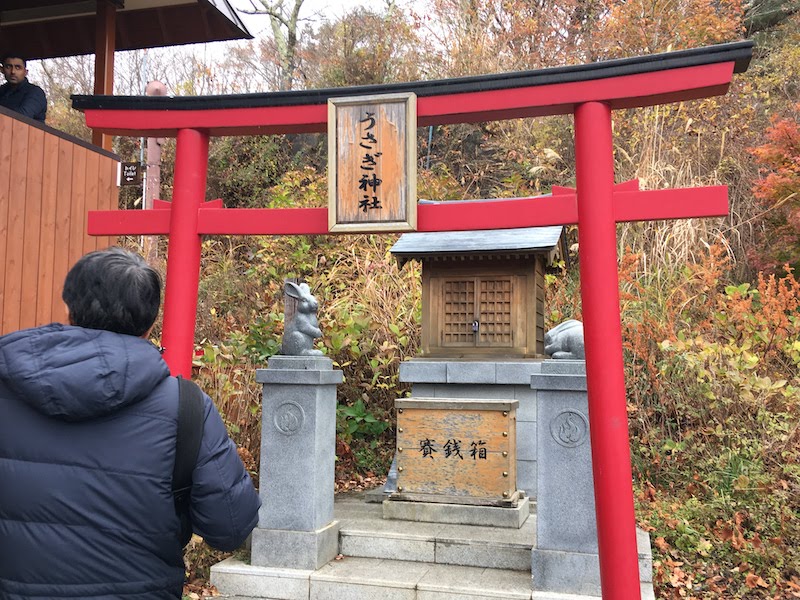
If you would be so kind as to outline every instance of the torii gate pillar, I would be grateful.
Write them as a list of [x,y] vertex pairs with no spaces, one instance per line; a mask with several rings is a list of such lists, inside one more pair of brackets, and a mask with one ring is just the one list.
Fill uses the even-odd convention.
[[625,387],[619,300],[616,229],[613,205],[614,172],[611,109],[606,103],[591,102],[576,106],[575,114],[576,177],[581,290],[583,312],[592,457],[601,581],[604,596],[611,598],[633,598],[638,596],[639,579]]
[[164,348],[164,358],[174,375],[190,378],[192,354],[184,350],[193,348],[195,328],[201,252],[201,237],[198,231],[198,218],[199,210],[204,201],[206,190],[209,137],[206,132],[194,129],[181,129],[177,136],[173,201],[169,224],[170,246],[167,263],[168,282],[165,291],[163,329],[162,340],[169,341]]

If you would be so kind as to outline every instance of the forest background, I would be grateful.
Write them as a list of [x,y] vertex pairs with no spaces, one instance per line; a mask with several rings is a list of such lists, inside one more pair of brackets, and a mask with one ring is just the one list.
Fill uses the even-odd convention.
[[[303,13],[303,0],[238,0],[264,27],[264,34],[252,42],[119,53],[115,94],[141,94],[148,79],[160,79],[174,95],[222,94],[411,81],[560,66],[688,48],[749,38],[756,43],[753,63],[723,97],[614,113],[616,181],[638,178],[643,189],[723,184],[730,187],[730,214],[727,218],[618,225],[620,285],[629,420],[638,524],[652,534],[656,593],[659,598],[800,598],[800,285],[793,272],[800,262],[800,0],[417,0],[411,5],[390,1],[341,10],[336,17]],[[398,363],[417,354],[420,330],[421,290],[419,264],[399,268],[388,252],[397,235],[208,238],[204,239],[194,375],[215,400],[257,484],[260,443],[260,392],[253,375],[278,350],[283,327],[283,280],[289,276],[307,280],[320,301],[321,348],[345,373],[337,414],[337,491],[380,485],[394,450],[393,401],[409,392],[398,380]],[[419,129],[418,197],[438,200],[539,195],[575,181],[572,119],[554,117]],[[321,134],[212,139],[207,198],[223,197],[226,207],[327,206],[326,141]],[[32,79],[45,87],[49,99],[48,124],[90,140],[82,115],[70,109],[70,93],[91,94],[93,57],[50,59],[32,65]],[[569,229],[570,260],[547,278],[546,318],[549,326],[580,315],[577,232]],[[191,598],[214,593],[206,582],[208,565],[222,557],[195,538],[187,552]],[[160,198],[171,198],[174,142],[165,141]],[[115,151],[125,160],[140,161],[143,139],[115,138]],[[122,188],[120,208],[141,209],[141,188]],[[164,271],[165,240],[152,260]],[[139,248],[144,240],[129,237],[122,243]]]

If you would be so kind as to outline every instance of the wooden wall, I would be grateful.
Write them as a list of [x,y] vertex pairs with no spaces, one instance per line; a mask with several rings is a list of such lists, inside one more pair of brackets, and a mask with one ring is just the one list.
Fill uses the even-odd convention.
[[61,296],[63,281],[71,265],[86,252],[107,247],[115,241],[111,238],[87,236],[87,211],[118,208],[117,167],[119,160],[115,155],[73,137],[4,109],[0,107],[0,334],[56,321],[65,322],[66,312]]

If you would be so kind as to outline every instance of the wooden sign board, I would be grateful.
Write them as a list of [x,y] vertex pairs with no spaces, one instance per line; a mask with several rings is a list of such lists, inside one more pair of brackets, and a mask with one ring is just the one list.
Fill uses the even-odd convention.
[[416,160],[416,95],[412,93],[392,94],[328,99],[328,126],[329,230],[333,232],[412,231],[416,229]]
[[516,423],[515,410],[519,401],[428,398],[397,399],[398,499],[481,505],[503,505],[516,500]]

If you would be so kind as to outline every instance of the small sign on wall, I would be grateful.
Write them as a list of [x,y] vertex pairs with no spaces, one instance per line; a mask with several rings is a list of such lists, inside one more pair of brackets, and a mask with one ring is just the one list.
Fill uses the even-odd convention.
[[120,165],[120,169],[119,186],[137,186],[142,184],[142,173],[141,164],[137,162],[122,162]]
[[416,95],[412,93],[392,94],[328,99],[328,122],[329,231],[352,232],[385,231],[412,231],[416,229],[417,218],[416,203]]

